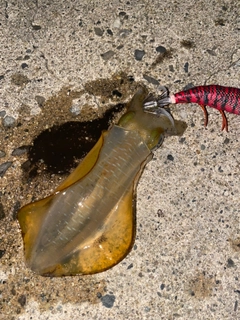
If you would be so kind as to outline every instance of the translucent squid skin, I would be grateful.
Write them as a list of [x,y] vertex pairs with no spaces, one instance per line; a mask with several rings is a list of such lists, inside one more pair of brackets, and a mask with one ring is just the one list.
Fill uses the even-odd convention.
[[48,197],[25,206],[18,212],[18,218],[22,232],[25,250],[25,257],[27,266],[37,273],[44,276],[63,276],[81,274],[91,274],[107,270],[123,259],[130,252],[135,236],[135,195],[137,183],[146,164],[152,157],[151,149],[158,147],[162,141],[164,133],[171,125],[170,121],[164,116],[158,117],[143,112],[142,108],[146,93],[144,89],[140,89],[133,98],[126,113],[122,116],[118,124],[113,126],[109,131],[104,132],[97,143],[79,165],[57,189],[53,194]]
[[226,117],[224,111],[235,114],[240,115],[240,89],[232,87],[228,87],[217,85],[206,85],[204,86],[199,86],[183,91],[176,93],[170,97],[169,102],[178,104],[181,103],[195,103],[199,104],[202,108],[204,112],[205,118],[205,126],[207,126],[208,116],[205,105],[219,110],[222,116],[222,130],[226,129],[228,132],[228,125]]

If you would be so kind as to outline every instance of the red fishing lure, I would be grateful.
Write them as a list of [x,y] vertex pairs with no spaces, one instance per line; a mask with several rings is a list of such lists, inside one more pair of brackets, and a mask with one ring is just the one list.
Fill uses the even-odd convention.
[[[208,106],[219,110],[222,116],[222,130],[226,129],[228,132],[228,126],[227,119],[225,115],[224,111],[240,115],[240,89],[238,88],[221,86],[219,85],[207,85],[203,86],[199,86],[183,91],[177,93],[173,95],[167,95],[166,92],[155,102],[155,107],[157,106],[162,107],[171,103],[175,104],[184,103],[196,103],[200,105],[204,112],[205,118],[204,126],[207,126],[208,120],[208,114],[206,108]],[[145,110],[154,106],[154,103],[147,102],[144,106]]]

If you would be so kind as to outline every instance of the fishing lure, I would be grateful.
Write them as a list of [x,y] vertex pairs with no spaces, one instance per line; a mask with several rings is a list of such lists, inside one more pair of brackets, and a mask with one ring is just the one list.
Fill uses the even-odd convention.
[[157,112],[152,109],[157,106],[162,107],[169,104],[192,103],[196,103],[200,105],[204,113],[205,119],[204,125],[207,126],[208,122],[208,114],[206,108],[208,106],[219,110],[222,116],[222,130],[226,129],[228,132],[228,124],[226,116],[224,112],[234,113],[240,115],[240,89],[232,87],[228,87],[217,85],[206,85],[204,86],[199,86],[183,91],[177,93],[169,96],[167,90],[155,101],[149,101],[144,104],[144,110],[155,113]]
[[158,117],[143,111],[143,104],[146,94],[145,89],[140,89],[133,98],[126,113],[120,119],[118,125],[113,125],[109,131],[103,132],[97,143],[79,165],[53,193],[48,197],[25,206],[18,212],[18,218],[22,232],[25,250],[25,257],[27,266],[40,275],[49,276],[61,276],[81,274],[92,274],[106,270],[115,265],[127,255],[133,244],[135,232],[135,210],[136,186],[145,165],[152,157],[152,150],[161,144],[164,134],[174,123],[172,117],[164,110],[158,112],[165,115]]

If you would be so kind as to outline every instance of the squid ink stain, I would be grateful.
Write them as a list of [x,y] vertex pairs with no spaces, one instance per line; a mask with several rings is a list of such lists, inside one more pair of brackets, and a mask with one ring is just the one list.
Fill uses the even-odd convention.
[[80,159],[84,158],[99,139],[102,131],[108,129],[115,115],[123,109],[125,105],[123,104],[118,104],[105,112],[102,118],[95,119],[91,121],[78,122],[76,121],[70,121],[60,125],[55,125],[48,129],[43,131],[34,139],[33,144],[30,148],[28,154],[28,165],[22,167],[29,176],[30,179],[34,177],[38,174],[38,169],[44,167],[44,172],[52,174],[60,174],[69,173],[70,169],[75,168],[78,164]]

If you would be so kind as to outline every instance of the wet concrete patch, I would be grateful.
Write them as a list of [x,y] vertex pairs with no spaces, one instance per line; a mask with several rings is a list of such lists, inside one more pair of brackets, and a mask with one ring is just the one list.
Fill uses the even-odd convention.
[[[44,278],[37,276],[27,268],[24,262],[22,242],[21,236],[16,218],[18,209],[23,205],[32,201],[49,195],[66,175],[93,146],[103,130],[107,130],[111,123],[117,121],[125,105],[125,101],[130,99],[139,87],[139,83],[135,82],[132,76],[121,73],[107,79],[101,79],[87,83],[85,91],[64,87],[56,94],[48,99],[41,99],[41,112],[32,117],[28,105],[21,105],[20,114],[14,127],[1,127],[0,139],[6,143],[4,162],[10,165],[2,171],[3,181],[7,181],[1,189],[1,222],[0,235],[2,272],[0,276],[0,289],[2,296],[0,303],[1,313],[7,316],[11,314],[20,314],[24,309],[26,304],[32,299],[39,304],[41,311],[49,310],[54,303],[60,300],[64,303],[80,303],[86,301],[93,303],[101,303],[96,294],[104,295],[105,281],[97,281],[95,276],[87,277],[71,277],[58,279]],[[75,103],[81,103],[81,99],[87,94],[98,101],[98,106],[86,103],[78,115],[71,113],[71,106]],[[14,267],[16,258],[20,261],[17,268]],[[52,160],[48,160],[49,153],[53,155]],[[77,294],[73,292],[73,287],[77,287]]]

